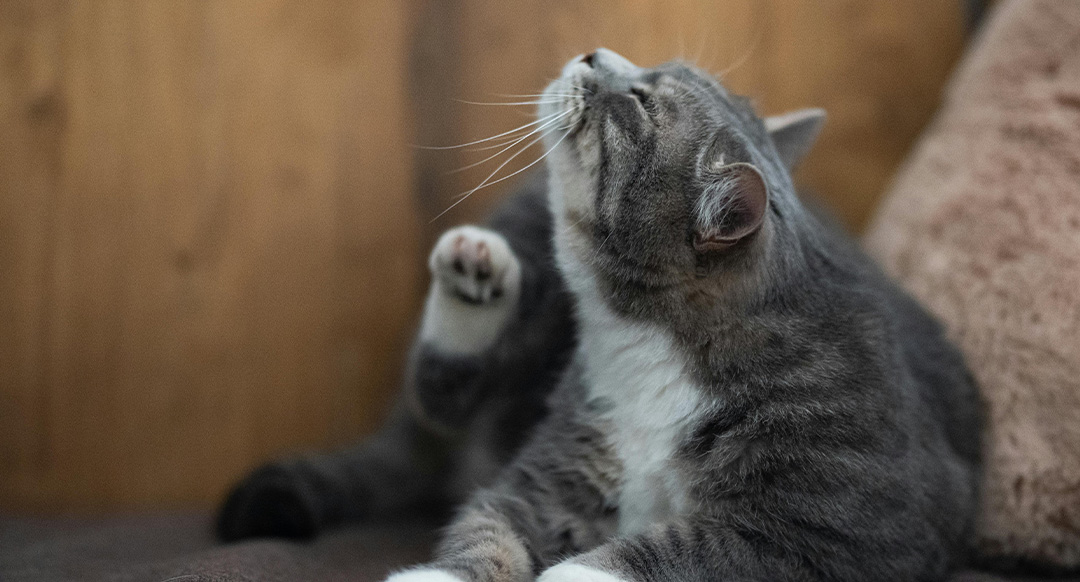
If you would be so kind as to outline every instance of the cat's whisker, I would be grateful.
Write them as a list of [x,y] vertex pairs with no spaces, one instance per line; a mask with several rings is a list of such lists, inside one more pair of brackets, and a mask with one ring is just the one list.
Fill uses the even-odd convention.
[[533,101],[509,102],[481,102],[462,100],[454,100],[460,103],[472,105],[487,106],[525,106],[560,103],[562,100],[549,100],[545,101],[541,100]]
[[712,97],[707,94],[704,90],[699,87],[691,85],[690,88],[691,93],[703,102],[707,102],[712,100]]
[[541,161],[549,155],[570,133],[568,128],[563,135],[551,148],[537,159],[524,167],[508,175],[493,181],[488,181],[493,177],[512,160],[548,135],[548,132],[534,140],[505,161],[477,187],[465,193],[455,202],[431,220],[433,222],[441,217],[465,200],[472,194],[481,189],[509,179],[518,174],[528,169]]
[[[518,143],[524,139],[534,134],[541,129],[541,126],[526,134],[519,136],[514,136],[504,141],[494,144],[481,147],[470,148],[465,151],[478,152],[499,148],[509,144]],[[566,111],[567,116],[572,113],[572,111]],[[561,118],[565,116],[561,115],[557,116]],[[544,127],[548,127],[546,123]]]
[[497,173],[511,161],[519,155],[541,141],[554,130],[549,130],[530,142],[503,162],[499,167],[482,181],[481,184],[474,188],[458,195],[454,197],[464,199],[476,191],[503,179],[500,179],[495,182],[489,182]]
[[457,149],[488,142],[494,140],[512,135],[535,125],[547,122],[552,116],[549,115],[525,124],[517,128],[489,137],[462,144],[450,146],[414,146],[420,149],[433,150],[442,150]]
[[432,219],[432,221],[436,220],[448,212],[468,198],[469,196],[487,185],[489,180],[493,177],[515,158],[535,144],[542,140],[547,135],[545,134],[533,140],[500,164],[493,172],[482,181],[480,185],[474,188],[456,196],[456,200],[447,208]]
[[700,42],[697,53],[694,58],[693,63],[701,63],[708,44],[708,37],[703,35]]
[[494,94],[494,96],[502,98],[530,98],[553,97],[563,97],[568,98],[577,96],[574,94],[552,93],[542,93],[540,94]]
[[[523,136],[511,140],[505,148],[486,158],[449,172],[449,174],[453,174],[481,165],[501,155],[523,141],[561,120],[562,117],[573,112],[567,111],[555,116],[546,124],[538,127]],[[507,141],[497,146],[491,146],[482,149],[490,149],[494,147],[498,147],[507,143]]]
[[682,96],[694,95],[699,100],[703,102],[708,102],[713,99],[699,87],[689,83],[684,83],[680,81],[679,84],[687,90]]
[[[549,131],[529,144],[525,149],[536,143],[549,135],[555,131],[561,130],[565,131],[564,135],[547,151],[536,160],[522,168],[508,175],[488,183],[484,184],[469,192],[471,193],[481,188],[490,186],[509,179],[527,170],[547,157],[566,137],[570,132],[570,127],[564,128],[557,128]],[[526,151],[524,149],[520,151]]]
[[676,82],[678,89],[677,99],[681,101],[691,94],[689,86],[681,79],[676,79]]
[[557,83],[561,83],[567,86],[572,88],[590,93],[592,93],[592,91],[584,87],[579,86],[572,83],[565,79],[561,78],[548,79],[552,84]]
[[759,30],[755,36],[754,40],[751,42],[750,47],[743,52],[734,63],[723,69],[714,75],[719,79],[722,79],[731,72],[739,68],[746,63],[761,43],[764,36],[764,30]]
[[[538,127],[525,134],[512,136],[508,137],[505,141],[501,141],[497,143],[478,147],[469,148],[464,151],[475,152],[486,151],[492,149],[502,147],[518,140],[523,137],[527,137],[542,128]],[[563,112],[553,114],[546,117],[544,121],[559,119],[571,114],[573,110],[568,110]],[[545,123],[544,128],[550,124]]]

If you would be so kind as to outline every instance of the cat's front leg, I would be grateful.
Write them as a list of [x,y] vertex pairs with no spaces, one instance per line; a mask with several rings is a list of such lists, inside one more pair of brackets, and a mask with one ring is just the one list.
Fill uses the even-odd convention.
[[534,582],[533,561],[524,541],[514,530],[508,519],[499,513],[485,510],[469,510],[451,526],[434,562],[430,564],[394,574],[385,582]]
[[[533,582],[537,570],[560,559],[597,545],[605,536],[604,504],[595,484],[582,479],[594,470],[586,467],[583,471],[547,471],[535,463],[547,455],[530,455],[527,450],[526,458],[517,462],[503,474],[492,489],[478,491],[447,529],[438,547],[435,560],[429,564],[394,574],[385,582]],[[564,438],[577,441],[579,450],[590,434],[565,426]],[[553,437],[535,445],[540,452],[546,453],[560,444],[560,438]]]
[[491,487],[477,491],[446,530],[431,564],[393,575],[387,582],[532,582],[536,572],[564,558],[596,547],[614,533],[621,467],[590,411],[575,388],[579,372],[572,366],[553,398],[560,407],[538,427],[529,441]]
[[932,542],[905,543],[900,532],[907,526],[885,519],[868,529],[837,515],[817,513],[814,518],[790,522],[748,519],[748,515],[733,515],[726,519],[699,517],[653,526],[641,534],[613,539],[595,548],[554,565],[542,572],[535,582],[744,582],[765,580],[781,582],[861,582],[869,580],[887,580],[901,582],[945,580],[946,562],[940,552],[933,551]]
[[[817,580],[854,580],[846,577],[823,576],[811,563],[799,559],[775,539],[755,539],[747,532],[741,533],[713,522],[695,521],[687,523],[656,525],[644,534],[614,539],[590,551],[560,562],[541,573],[535,582],[745,582],[766,580],[780,582],[805,582]],[[868,577],[859,580],[876,580],[897,579]]]

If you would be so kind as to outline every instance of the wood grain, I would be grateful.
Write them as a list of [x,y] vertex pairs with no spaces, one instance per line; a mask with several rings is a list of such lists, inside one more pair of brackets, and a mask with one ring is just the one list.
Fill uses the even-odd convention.
[[10,41],[30,56],[5,63],[4,84],[13,97],[2,118],[21,142],[3,162],[3,270],[19,273],[4,283],[2,303],[16,325],[2,330],[4,422],[0,507],[53,510],[206,504],[255,462],[291,449],[340,443],[372,429],[385,408],[421,288],[403,88],[405,18],[396,2],[258,2],[74,2],[49,5],[36,1],[2,5],[18,17],[1,19],[27,38]]
[[[524,0],[218,0],[210,3],[139,0],[5,0],[0,9],[0,511],[89,511],[212,505],[230,482],[258,462],[295,450],[339,444],[375,429],[393,393],[402,357],[426,282],[423,259],[429,244],[445,227],[479,217],[511,182],[480,191],[439,219],[434,218],[496,168],[492,164],[459,173],[447,173],[482,158],[478,152],[415,149],[413,145],[450,145],[501,133],[529,120],[529,108],[468,105],[459,101],[506,101],[504,94],[535,94],[575,54],[606,45],[645,65],[680,56],[711,68],[769,112],[814,105],[830,110],[830,125],[799,176],[833,204],[848,225],[859,228],[891,173],[930,115],[963,41],[962,2],[842,0],[590,0],[537,3]],[[499,177],[537,158],[538,147],[509,163]]]

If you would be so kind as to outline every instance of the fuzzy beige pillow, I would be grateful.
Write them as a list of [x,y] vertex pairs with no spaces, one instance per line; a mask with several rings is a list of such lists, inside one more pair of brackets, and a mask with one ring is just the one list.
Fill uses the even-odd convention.
[[941,113],[899,174],[865,240],[869,250],[896,277],[946,323],[951,336],[962,347],[979,382],[988,407],[984,495],[978,526],[978,547],[991,557],[1080,568],[1080,0],[1016,0],[1001,3],[954,78]]

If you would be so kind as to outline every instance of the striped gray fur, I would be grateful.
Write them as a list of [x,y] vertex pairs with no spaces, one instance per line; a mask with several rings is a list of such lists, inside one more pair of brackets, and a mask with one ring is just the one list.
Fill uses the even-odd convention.
[[[505,582],[630,581],[799,580],[942,580],[964,560],[978,491],[980,406],[970,374],[934,319],[881,274],[850,240],[822,225],[796,198],[788,167],[815,135],[819,115],[798,115],[768,128],[744,99],[732,95],[711,76],[680,62],[643,70],[608,50],[569,62],[540,112],[572,111],[570,134],[549,137],[549,192],[558,265],[574,298],[579,342],[571,363],[549,400],[550,412],[493,484],[474,493],[448,528],[433,563],[392,575],[391,582]],[[711,208],[724,208],[723,217],[699,215]],[[733,198],[702,204],[702,195]]]

